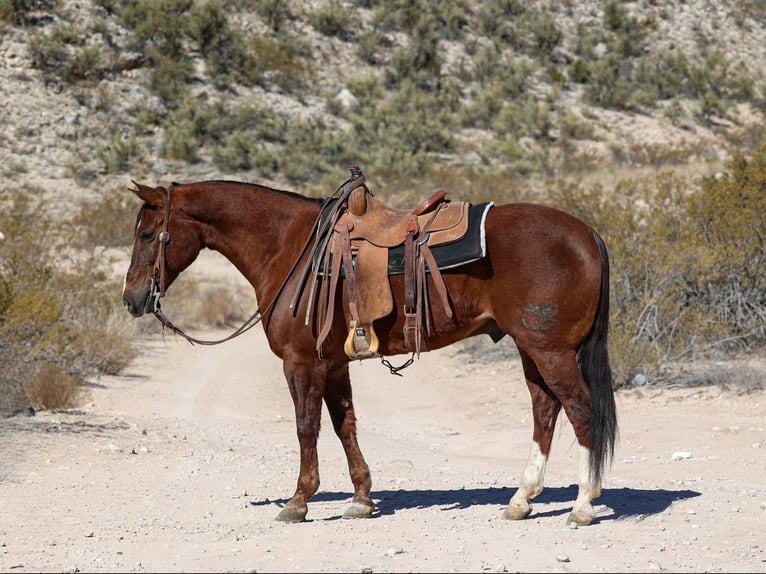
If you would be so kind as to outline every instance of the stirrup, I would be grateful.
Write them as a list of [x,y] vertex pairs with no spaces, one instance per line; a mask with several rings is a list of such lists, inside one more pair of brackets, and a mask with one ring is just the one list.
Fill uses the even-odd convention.
[[372,324],[364,326],[358,325],[356,320],[352,320],[347,338],[344,345],[344,350],[347,356],[352,359],[365,359],[379,356],[378,352],[379,342],[378,338],[374,331]]

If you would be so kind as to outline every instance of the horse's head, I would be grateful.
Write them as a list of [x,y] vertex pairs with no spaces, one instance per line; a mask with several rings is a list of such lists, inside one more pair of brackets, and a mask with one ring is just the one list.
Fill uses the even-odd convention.
[[123,302],[133,316],[138,317],[148,312],[153,312],[159,309],[159,299],[180,273],[194,261],[201,248],[201,243],[192,220],[179,209],[174,198],[179,194],[173,194],[173,185],[169,188],[159,187],[153,188],[133,182],[136,187],[131,189],[144,202],[137,215],[134,231],[131,261],[125,278],[123,292]]

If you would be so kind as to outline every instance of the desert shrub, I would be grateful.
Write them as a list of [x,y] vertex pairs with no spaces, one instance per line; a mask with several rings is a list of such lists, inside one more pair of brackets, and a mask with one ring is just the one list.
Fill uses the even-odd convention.
[[275,158],[279,170],[294,185],[332,175],[351,164],[358,164],[359,151],[355,142],[342,134],[333,133],[322,122],[297,120],[291,122],[281,149],[281,157]]
[[208,72],[219,87],[225,87],[234,82],[239,82],[246,85],[257,82],[258,74],[253,72],[257,66],[255,55],[248,51],[246,40],[241,32],[229,26],[222,2],[218,0],[208,0],[207,2],[195,5],[191,11],[189,29],[190,35],[197,43],[200,53],[204,56]]
[[30,42],[30,49],[32,56],[33,65],[39,69],[48,71],[62,68],[67,62],[69,55],[66,45],[57,34],[54,32],[47,34],[37,34],[31,37]]
[[627,109],[631,107],[630,91],[628,83],[620,71],[621,60],[616,53],[609,53],[603,59],[590,62],[587,66],[587,81],[584,93],[586,100],[590,103],[606,108]]
[[178,107],[187,97],[189,91],[188,82],[192,73],[193,65],[186,46],[190,31],[190,18],[188,12],[193,4],[192,0],[162,0],[158,2],[145,2],[138,0],[128,0],[120,4],[119,15],[122,21],[132,33],[129,37],[128,47],[144,55],[151,70],[149,86],[162,100],[171,109]]
[[13,22],[17,24],[23,22],[23,17],[27,8],[24,1],[17,0],[0,0],[0,23]]
[[271,83],[288,93],[293,94],[300,98],[307,85],[311,85],[312,77],[311,64],[311,49],[305,41],[294,35],[284,32],[275,37],[259,35],[255,35],[249,39],[249,52],[258,55],[249,71],[253,82],[268,88]]
[[514,19],[526,12],[526,3],[521,0],[489,0],[479,4],[476,11],[475,21],[477,29],[483,36],[492,37],[505,44],[516,46],[520,45],[519,35],[516,28],[513,24]]
[[187,58],[177,58],[169,57],[159,52],[152,52],[150,60],[152,64],[149,83],[149,87],[161,100],[168,109],[173,110],[183,105],[188,100],[190,91],[189,81],[193,68],[193,63]]
[[610,193],[597,186],[589,189],[577,184],[559,182],[547,191],[552,202],[590,222],[604,238],[610,251],[612,274],[612,316],[611,347],[617,385],[628,385],[636,374],[643,374],[656,384],[667,383],[677,374],[672,367],[681,361],[724,356],[761,349],[766,342],[766,260],[764,252],[766,237],[766,148],[760,147],[749,159],[740,153],[727,166],[728,171],[722,175],[692,182],[669,171],[639,181],[623,180]]
[[280,31],[286,22],[293,17],[290,5],[290,0],[252,0],[252,6],[270,28],[276,32]]
[[19,258],[4,259],[0,274],[0,357],[0,415],[5,415],[23,405],[23,387],[30,379],[30,371],[36,363],[35,359],[51,337],[61,313],[61,302],[55,297],[49,297],[46,291],[51,272],[49,268],[30,269]]
[[221,143],[214,146],[212,150],[213,157],[213,161],[220,170],[225,173],[233,173],[242,170],[248,170],[254,167],[257,143],[253,139],[243,132],[238,131],[227,135]]
[[119,305],[119,285],[107,270],[110,262],[99,250],[76,248],[72,239],[78,235],[80,229],[69,221],[63,221],[46,211],[41,200],[27,193],[2,193],[0,197],[0,225],[5,239],[0,244],[0,385],[0,414],[7,414],[31,400],[36,408],[58,408],[70,406],[77,393],[71,388],[82,384],[87,378],[104,372],[116,373],[133,358],[133,351],[125,332],[118,329],[110,316]]
[[121,3],[119,15],[125,24],[132,30],[131,47],[140,52],[151,53],[156,50],[166,57],[178,60],[187,58],[184,45],[189,29],[189,23],[188,12],[193,4],[193,0],[162,0],[151,2],[146,2],[139,0],[126,0]]
[[684,206],[689,224],[685,229],[685,240],[694,250],[697,265],[689,278],[694,302],[699,308],[700,322],[704,324],[707,334],[707,344],[713,347],[750,349],[755,345],[762,345],[766,339],[766,147],[762,145],[755,150],[750,158],[739,152],[727,165],[727,170],[719,176],[704,178],[696,191],[685,198]]
[[688,87],[689,65],[686,55],[681,50],[673,50],[661,49],[650,56],[641,56],[636,60],[635,82],[641,88],[645,90],[653,89],[658,99],[666,99],[683,94]]
[[326,36],[333,36],[347,41],[352,39],[355,35],[355,25],[356,19],[353,7],[349,6],[338,0],[325,0],[320,6],[309,15],[309,21],[313,27]]
[[357,41],[356,48],[356,55],[361,58],[364,63],[376,65],[381,64],[383,51],[390,45],[390,42],[380,30],[374,29],[362,35]]
[[77,232],[70,237],[72,246],[96,257],[101,257],[106,248],[124,247],[131,244],[134,220],[138,210],[135,199],[135,195],[129,191],[127,186],[117,186],[91,192],[93,197],[82,202],[77,212],[72,218],[72,222]]
[[48,31],[41,30],[31,34],[29,43],[33,65],[37,68],[55,76],[66,82],[72,83],[82,80],[97,80],[103,77],[108,73],[110,65],[102,54],[100,45],[95,43],[87,44],[86,40],[90,35],[90,31],[81,29],[79,26],[56,24]]
[[412,82],[405,82],[397,91],[379,102],[362,98],[360,102],[360,112],[351,119],[352,127],[350,140],[354,143],[363,162],[368,168],[398,169],[409,175],[415,175],[433,162],[433,155],[452,151],[454,144],[453,128],[456,122],[455,111],[456,101],[448,84],[443,92],[423,92]]
[[78,399],[83,388],[78,381],[55,366],[50,364],[43,364],[36,371],[23,385],[23,392],[30,406],[38,410],[47,410],[71,408],[77,405]]
[[96,156],[103,164],[105,173],[119,173],[127,171],[130,166],[131,159],[137,158],[138,154],[138,142],[134,135],[124,136],[120,133],[114,133],[107,143],[99,141],[95,142],[96,150]]
[[530,10],[519,18],[519,28],[523,30],[528,37],[526,44],[525,51],[534,57],[539,58],[546,59],[550,57],[555,49],[562,41],[563,35],[552,16],[545,10]]
[[426,12],[421,12],[416,19],[405,27],[413,26],[405,45],[395,47],[392,56],[392,64],[386,70],[386,83],[391,88],[399,88],[403,82],[412,82],[420,88],[426,90],[432,90],[436,88],[442,71],[443,60],[439,46],[441,38],[439,33],[436,15]]
[[605,28],[613,34],[612,43],[619,55],[625,58],[639,56],[643,51],[646,34],[646,23],[637,17],[630,14],[624,3],[619,0],[606,0],[603,5],[603,19]]

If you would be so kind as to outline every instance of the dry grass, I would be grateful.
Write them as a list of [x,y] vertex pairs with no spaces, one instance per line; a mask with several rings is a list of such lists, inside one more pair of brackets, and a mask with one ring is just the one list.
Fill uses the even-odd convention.
[[83,388],[77,380],[69,376],[54,365],[43,364],[36,372],[23,386],[23,392],[31,406],[38,410],[68,409],[77,406]]

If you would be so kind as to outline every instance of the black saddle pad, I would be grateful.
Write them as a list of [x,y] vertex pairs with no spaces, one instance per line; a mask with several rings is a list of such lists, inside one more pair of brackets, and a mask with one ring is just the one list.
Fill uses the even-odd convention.
[[[495,204],[491,202],[486,202],[477,205],[469,204],[469,226],[465,236],[456,242],[431,247],[431,251],[440,270],[454,268],[480,259],[486,255],[486,245],[484,229],[484,224],[487,211]],[[404,270],[404,245],[389,249],[388,262],[388,274],[402,274]]]

